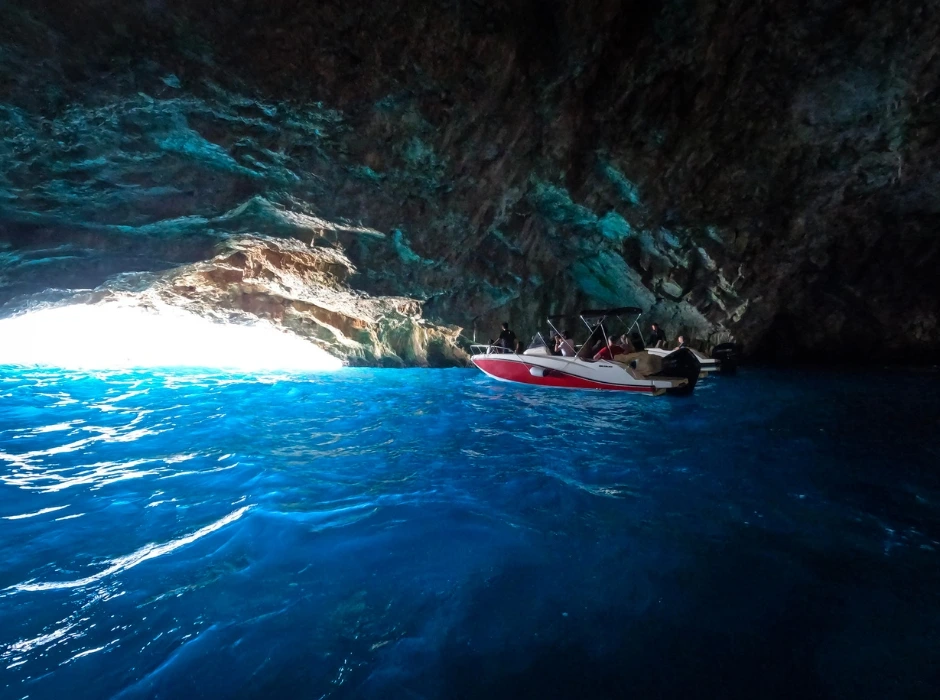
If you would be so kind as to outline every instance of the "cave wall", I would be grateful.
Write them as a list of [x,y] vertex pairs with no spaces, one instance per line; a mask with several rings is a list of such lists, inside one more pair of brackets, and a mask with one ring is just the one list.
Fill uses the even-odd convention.
[[121,272],[164,270],[214,257],[220,240],[256,233],[342,249],[355,271],[349,283],[368,295],[416,298],[426,319],[489,335],[506,318],[523,334],[536,330],[542,316],[600,304],[640,304],[673,335],[683,332],[704,346],[733,337],[758,354],[776,358],[845,359],[846,347],[887,347],[897,360],[932,360],[940,349],[938,259],[940,123],[940,3],[668,1],[347,2],[162,0],[61,2],[44,0],[0,5],[0,302],[9,313],[42,288],[105,284]]

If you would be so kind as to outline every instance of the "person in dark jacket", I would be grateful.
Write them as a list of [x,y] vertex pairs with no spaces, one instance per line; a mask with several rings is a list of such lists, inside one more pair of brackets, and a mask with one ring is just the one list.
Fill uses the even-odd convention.
[[667,342],[665,334],[661,327],[656,323],[651,323],[651,331],[650,346],[654,348],[666,348]]
[[502,329],[498,339],[493,343],[491,340],[491,344],[501,347],[510,352],[518,352],[520,348],[520,344],[514,332],[509,327],[508,321],[502,324]]

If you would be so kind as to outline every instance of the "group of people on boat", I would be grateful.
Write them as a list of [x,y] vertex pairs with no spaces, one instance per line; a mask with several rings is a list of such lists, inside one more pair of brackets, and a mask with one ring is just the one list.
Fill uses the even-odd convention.
[[[642,338],[637,335],[634,341],[627,333],[617,336],[609,336],[605,332],[592,348],[594,360],[611,360],[619,355],[630,354],[644,349]],[[552,332],[552,343],[548,346],[554,354],[567,357],[575,357],[578,353],[575,343],[569,331],[565,330],[560,332]],[[503,352],[520,353],[521,344],[516,335],[510,328],[508,322],[503,322],[498,339],[489,341],[491,346],[498,348]],[[668,345],[665,332],[655,321],[650,328],[650,347],[667,349]],[[676,349],[686,347],[684,336],[678,335]]]
[[[651,325],[651,347],[659,349],[668,349],[668,343],[664,331],[657,323],[653,322]],[[677,350],[686,346],[685,340],[683,335],[679,335],[677,338],[676,345],[672,350]]]
[[[487,375],[499,380],[547,387],[639,392],[657,396],[662,394],[685,395],[693,391],[699,379],[713,373],[734,373],[737,366],[736,348],[731,343],[715,346],[711,357],[686,345],[686,338],[680,335],[675,342],[670,342],[659,323],[641,324],[642,309],[633,305],[613,308],[589,308],[579,312],[548,315],[545,321],[550,332],[536,332],[529,343],[521,341],[508,322],[502,324],[497,338],[491,337],[488,344],[471,344],[470,361]],[[584,324],[587,334],[577,333],[567,323],[576,316]]]

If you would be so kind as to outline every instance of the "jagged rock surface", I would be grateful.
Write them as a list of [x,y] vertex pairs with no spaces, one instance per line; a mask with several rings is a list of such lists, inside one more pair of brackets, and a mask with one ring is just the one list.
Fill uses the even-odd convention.
[[[673,333],[684,332],[706,345],[732,336],[767,355],[844,358],[844,347],[887,347],[898,360],[934,358],[940,348],[938,255],[940,124],[940,3],[870,4],[816,0],[796,6],[777,0],[711,2],[547,1],[339,3],[182,0],[54,2],[7,2],[0,10],[0,234],[3,299],[12,310],[22,295],[48,287],[96,286],[122,270],[163,270],[212,258],[218,238],[255,232],[343,250],[356,270],[342,283],[377,297],[403,296],[422,302],[425,318],[488,334],[506,317],[523,334],[548,313],[571,311],[584,304],[635,304],[645,307]],[[252,284],[237,279],[207,296],[223,306]],[[379,346],[360,355],[365,362],[387,356]],[[395,348],[391,352],[409,363],[422,357]]]
[[459,328],[445,328],[422,319],[420,302],[405,297],[374,297],[351,289],[347,282],[356,269],[342,252],[328,247],[312,247],[302,242],[247,236],[229,242],[221,253],[209,260],[179,268],[162,276],[153,287],[164,300],[206,316],[219,316],[229,311],[236,322],[243,313],[269,320],[312,341],[322,348],[354,365],[406,366],[445,366],[465,362],[466,356],[456,345]]

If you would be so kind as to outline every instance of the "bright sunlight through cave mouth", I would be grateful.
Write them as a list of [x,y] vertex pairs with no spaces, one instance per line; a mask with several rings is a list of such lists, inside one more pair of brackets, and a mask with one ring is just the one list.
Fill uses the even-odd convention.
[[268,371],[308,372],[339,369],[343,362],[308,341],[278,329],[268,322],[259,321],[250,325],[218,323],[181,309],[163,304],[154,309],[129,302],[110,302],[97,305],[78,304],[43,309],[0,320],[0,364],[58,367],[72,369],[108,369],[178,367],[228,369],[247,372]]

